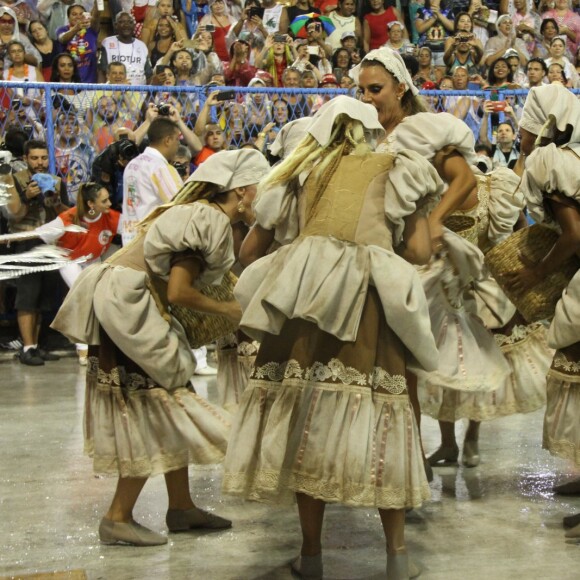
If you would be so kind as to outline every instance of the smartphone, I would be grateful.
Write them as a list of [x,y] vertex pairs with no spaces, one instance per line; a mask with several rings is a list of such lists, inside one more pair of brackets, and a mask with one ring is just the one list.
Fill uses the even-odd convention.
[[414,44],[410,44],[405,47],[405,54],[410,55],[414,55],[416,50],[416,48]]
[[274,37],[274,42],[279,43],[285,43],[286,41],[286,36],[283,34],[275,34]]
[[183,42],[183,47],[187,49],[196,49],[197,47],[197,42],[199,41],[192,39],[184,39]]
[[333,73],[339,83],[341,82],[342,78],[343,72],[341,68],[334,68],[333,71]]
[[248,10],[248,14],[250,18],[257,16],[261,19],[263,19],[264,13],[264,8],[253,6]]
[[213,33],[215,32],[215,25],[211,24],[206,24],[203,31]]
[[231,90],[227,91],[223,91],[217,94],[215,98],[218,101],[223,101],[234,100],[235,98],[235,92],[234,90]]
[[495,112],[504,112],[507,105],[507,101],[494,101],[493,103],[492,110]]
[[317,46],[308,46],[307,49],[309,55],[314,56],[319,56],[319,47]]
[[159,74],[163,74],[166,70],[167,68],[171,68],[166,65],[164,65],[160,64],[155,67],[155,73],[159,75]]
[[20,108],[22,105],[22,100],[20,99],[13,99],[12,102],[12,108]]

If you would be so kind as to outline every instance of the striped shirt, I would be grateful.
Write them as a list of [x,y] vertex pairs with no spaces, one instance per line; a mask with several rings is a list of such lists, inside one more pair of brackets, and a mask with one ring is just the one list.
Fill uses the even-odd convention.
[[155,208],[171,200],[183,185],[182,180],[177,171],[156,148],[147,147],[143,153],[134,159],[126,166],[123,177],[122,233],[123,245],[125,245],[135,237],[135,226]]

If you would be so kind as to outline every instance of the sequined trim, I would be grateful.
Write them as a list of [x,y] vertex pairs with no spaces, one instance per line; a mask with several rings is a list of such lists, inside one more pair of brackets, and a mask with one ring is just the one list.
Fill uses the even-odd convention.
[[96,377],[99,390],[107,390],[113,387],[118,387],[128,391],[133,391],[156,388],[163,388],[150,378],[144,375],[137,373],[127,373],[118,367],[114,367],[110,372],[106,372],[99,368],[98,357],[89,357],[87,375]]
[[312,366],[305,369],[294,359],[281,363],[269,362],[264,365],[254,368],[251,378],[258,379],[266,379],[277,382],[287,379],[299,379],[307,381],[322,382],[330,381],[343,383],[343,385],[368,386],[374,390],[383,389],[392,394],[400,394],[406,391],[406,378],[401,375],[392,375],[380,367],[375,367],[371,374],[363,373],[352,367],[345,366],[340,360],[334,358],[326,365],[316,361]]

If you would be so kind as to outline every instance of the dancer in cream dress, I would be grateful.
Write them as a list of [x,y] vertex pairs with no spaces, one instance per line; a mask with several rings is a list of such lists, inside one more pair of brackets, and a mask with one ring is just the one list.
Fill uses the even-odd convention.
[[[553,354],[546,344],[547,327],[542,323],[527,324],[493,278],[488,274],[482,278],[475,280],[469,292],[470,307],[492,332],[510,367],[511,371],[499,389],[486,393],[471,393],[443,388],[429,384],[419,390],[422,411],[439,420],[442,434],[442,454],[446,457],[458,455],[455,437],[454,422],[463,419],[469,419],[471,432],[477,430],[480,422],[518,413],[528,413],[541,408],[545,403],[545,376],[549,368]],[[474,167],[478,186],[464,205],[470,208],[456,211],[453,215],[473,218],[477,231],[477,246],[485,253],[509,236],[513,231],[525,203],[523,195],[518,189],[520,178],[510,169],[502,168],[485,175]],[[464,458],[464,464],[468,467],[475,467],[479,462],[479,455]]]
[[242,150],[215,154],[194,173],[172,202],[155,210],[142,222],[141,233],[135,240],[104,263],[85,270],[69,293],[52,326],[72,340],[89,344],[85,417],[85,450],[92,457],[95,473],[119,475],[117,489],[111,505],[99,528],[100,541],[110,544],[119,542],[142,546],[167,543],[167,538],[136,523],[132,516],[133,508],[147,479],[153,475],[164,474],[169,498],[166,522],[170,531],[183,531],[193,528],[224,528],[232,525],[229,521],[199,509],[194,505],[189,492],[188,464],[213,464],[223,460],[230,423],[228,416],[196,394],[189,381],[196,365],[183,327],[171,313],[171,303],[212,314],[221,314],[236,322],[242,314],[236,301],[218,302],[201,294],[196,288],[202,285],[218,283],[234,262],[231,224],[242,220],[249,221],[257,181],[267,174],[269,167],[263,156],[256,151]]
[[[517,292],[532,287],[551,273],[557,271],[566,260],[580,257],[580,103],[576,96],[563,87],[555,84],[531,89],[525,104],[520,125],[523,151],[527,156],[522,184],[531,216],[537,221],[555,229],[560,236],[544,259],[509,276],[509,283]],[[569,283],[556,307],[548,335],[548,344],[556,350],[548,376],[547,407],[544,421],[543,446],[556,456],[572,461],[576,466],[580,466],[580,270]],[[565,518],[565,526],[570,528],[565,535],[570,538],[580,538],[580,515]],[[566,491],[580,491],[580,481],[566,486]]]
[[[409,360],[426,369],[436,368],[437,353],[431,332],[425,296],[415,269],[403,258],[420,263],[430,259],[431,248],[424,208],[437,200],[443,186],[433,168],[415,153],[402,151],[395,155],[371,153],[364,137],[375,138],[384,132],[373,108],[342,95],[325,104],[314,118],[307,136],[262,184],[255,204],[256,224],[242,245],[241,258],[250,264],[241,275],[236,291],[244,312],[240,328],[261,343],[254,369],[233,426],[225,464],[224,491],[251,499],[279,503],[296,497],[303,536],[301,556],[292,567],[303,578],[322,578],[321,533],[325,502],[379,508],[387,543],[387,579],[397,580],[417,575],[408,570],[404,531],[405,508],[416,507],[429,497],[417,429],[407,390],[405,370]],[[272,254],[264,255],[276,237],[284,243]]]
[[[464,295],[474,281],[483,278],[483,254],[477,247],[445,228],[442,223],[451,214],[464,206],[477,183],[469,166],[475,164],[473,135],[467,126],[452,115],[445,113],[429,113],[412,82],[401,56],[385,47],[368,53],[355,72],[362,100],[371,104],[378,110],[380,121],[386,132],[386,138],[379,143],[377,151],[396,152],[402,149],[411,149],[430,162],[447,184],[447,188],[441,200],[429,213],[429,222],[435,255],[429,264],[419,270],[428,300],[432,327],[440,355],[438,370],[428,373],[420,369],[416,372],[421,385],[434,386],[469,392],[487,392],[498,389],[509,373],[509,368],[491,333],[484,327],[474,311],[465,305]],[[478,429],[468,429],[463,452],[465,462],[479,455],[477,446]],[[456,461],[458,453],[450,454],[442,446],[430,459],[430,463],[436,464],[440,461]],[[420,414],[420,404],[417,398],[414,403],[416,414]]]

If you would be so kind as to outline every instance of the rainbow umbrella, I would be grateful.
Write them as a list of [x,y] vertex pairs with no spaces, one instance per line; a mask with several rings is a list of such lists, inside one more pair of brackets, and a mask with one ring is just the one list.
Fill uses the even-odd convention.
[[306,27],[306,23],[311,19],[315,19],[321,22],[323,29],[328,36],[336,29],[334,25],[329,17],[312,12],[310,13],[297,16],[292,22],[289,27],[294,35],[299,38],[307,38]]

